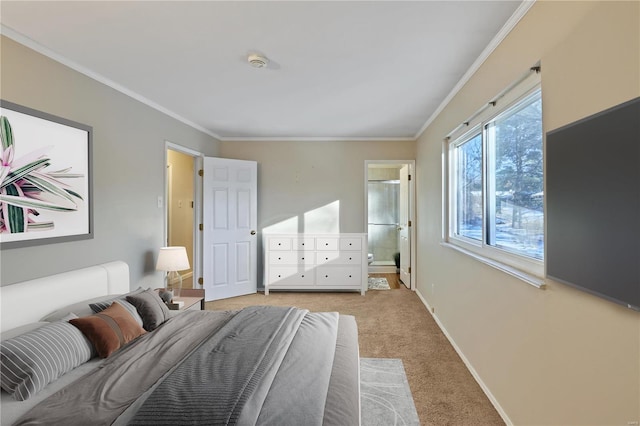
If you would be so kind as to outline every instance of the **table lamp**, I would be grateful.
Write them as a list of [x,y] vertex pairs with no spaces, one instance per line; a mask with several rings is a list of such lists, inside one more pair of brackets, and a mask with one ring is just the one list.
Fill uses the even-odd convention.
[[168,273],[166,277],[166,289],[172,292],[174,297],[180,297],[182,286],[182,278],[178,271],[190,269],[189,261],[185,247],[175,246],[170,247],[164,247],[160,248],[159,254],[156,265],[156,270],[167,271]]

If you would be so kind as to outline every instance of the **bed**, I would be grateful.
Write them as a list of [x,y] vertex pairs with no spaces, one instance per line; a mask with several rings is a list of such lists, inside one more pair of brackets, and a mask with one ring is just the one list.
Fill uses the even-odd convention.
[[[156,303],[159,298],[152,289],[130,290],[128,264],[117,261],[0,288],[2,353],[2,375],[1,424],[132,425],[228,424],[249,425],[360,425],[360,410],[357,329],[354,317],[329,312],[313,313],[292,307],[256,306],[237,311],[191,311],[176,313]],[[53,347],[50,352],[38,347],[40,340]],[[32,344],[40,351],[37,356],[23,356],[34,353]],[[30,369],[31,376],[23,372]]]

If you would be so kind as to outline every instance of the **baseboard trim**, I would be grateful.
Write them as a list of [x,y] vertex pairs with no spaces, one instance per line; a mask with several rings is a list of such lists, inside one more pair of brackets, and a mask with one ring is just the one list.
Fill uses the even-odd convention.
[[513,423],[489,389],[482,380],[477,372],[453,339],[439,319],[432,308],[428,303],[419,290],[416,289],[416,293],[421,301],[425,306],[443,333],[462,360],[465,365],[481,388],[501,417],[507,426],[513,426]]

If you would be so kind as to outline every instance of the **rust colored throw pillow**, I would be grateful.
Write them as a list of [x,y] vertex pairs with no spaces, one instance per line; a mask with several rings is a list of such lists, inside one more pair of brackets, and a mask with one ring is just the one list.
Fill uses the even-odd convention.
[[127,343],[138,337],[146,332],[136,321],[128,311],[118,303],[113,303],[111,306],[96,314],[89,316],[70,320],[69,322],[80,330],[92,343],[101,359],[109,356]]

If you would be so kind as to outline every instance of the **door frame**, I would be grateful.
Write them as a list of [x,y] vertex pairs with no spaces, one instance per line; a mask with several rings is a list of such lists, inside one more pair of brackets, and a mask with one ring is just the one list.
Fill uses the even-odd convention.
[[193,288],[203,288],[198,279],[202,276],[202,236],[199,230],[199,226],[202,222],[202,180],[199,175],[199,170],[202,169],[204,154],[194,150],[169,141],[165,140],[163,171],[164,179],[164,201],[163,205],[164,211],[164,231],[163,242],[165,246],[168,245],[168,231],[169,223],[168,219],[169,181],[169,174],[167,170],[168,156],[168,150],[176,151],[191,156],[194,162],[194,177],[193,175],[194,188],[193,201],[194,199],[193,216],[193,263],[192,267],[193,271]]
[[365,160],[364,181],[364,228],[363,232],[368,233],[368,177],[369,165],[376,164],[389,164],[408,165],[411,178],[409,182],[409,207],[408,212],[411,225],[409,234],[411,239],[410,244],[410,249],[411,253],[410,258],[411,275],[409,288],[414,291],[416,290],[417,263],[416,262],[416,220],[415,183],[416,181],[415,160]]

